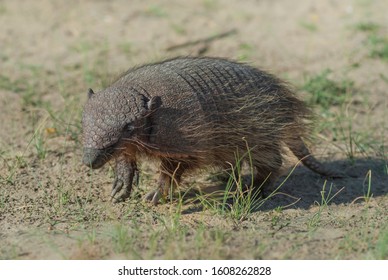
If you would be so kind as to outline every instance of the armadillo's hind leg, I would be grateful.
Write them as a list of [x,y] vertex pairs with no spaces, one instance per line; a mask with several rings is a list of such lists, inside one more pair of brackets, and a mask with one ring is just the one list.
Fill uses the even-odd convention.
[[279,170],[272,170],[264,168],[260,168],[262,169],[258,169],[258,173],[254,178],[253,195],[258,197],[262,196],[263,197],[268,197],[275,189],[274,190],[276,180],[279,176]]
[[256,174],[254,174],[253,191],[254,196],[262,196],[266,197],[274,191],[275,183],[278,178],[280,174],[280,170],[282,165],[282,157],[280,153],[279,149],[274,149],[271,153],[271,159],[263,163],[261,159],[253,162],[256,170]]
[[145,196],[145,200],[149,201],[156,205],[158,204],[160,199],[165,199],[175,188],[179,184],[182,175],[187,168],[186,164],[175,160],[167,159],[163,159],[160,166],[160,172],[157,189],[151,191]]

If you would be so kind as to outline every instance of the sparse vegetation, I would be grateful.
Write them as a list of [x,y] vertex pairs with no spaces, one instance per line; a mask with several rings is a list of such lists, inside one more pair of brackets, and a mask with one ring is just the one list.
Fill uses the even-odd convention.
[[217,0],[204,0],[202,1],[204,6],[206,10],[213,10],[213,11],[217,9],[219,6],[219,4]]
[[366,33],[367,35],[366,45],[369,49],[369,53],[370,57],[379,59],[388,60],[388,37],[380,34],[379,32],[382,27],[376,23],[372,22],[362,22],[356,25],[356,30]]
[[318,207],[317,211],[316,211],[308,222],[308,227],[310,230],[314,230],[319,226],[321,222],[322,212],[325,210],[327,210],[330,203],[341,191],[343,188],[339,190],[335,193],[332,193],[333,189],[333,185],[331,184],[327,190],[327,185],[328,183],[325,179],[322,189],[320,193],[321,197],[321,201],[320,202],[316,201],[315,203],[316,203]]
[[313,105],[318,106],[317,105],[327,111],[331,106],[339,106],[344,104],[348,100],[349,96],[353,93],[354,89],[354,82],[349,80],[335,81],[329,78],[329,76],[332,72],[329,68],[320,73],[307,79],[305,83],[302,88],[310,93],[309,103]]
[[41,132],[37,131],[35,134],[34,141],[34,146],[36,150],[38,158],[41,159],[45,159],[47,152],[44,141],[43,136]]
[[301,27],[302,27],[307,30],[311,32],[314,32],[318,30],[318,26],[314,23],[305,21],[300,21],[299,23]]
[[245,61],[249,60],[252,55],[253,54],[255,50],[253,45],[248,43],[243,43],[239,45],[239,52],[238,59],[241,61]]
[[160,18],[167,17],[167,13],[161,6],[157,5],[151,5],[146,9],[145,14],[146,15]]
[[375,32],[379,30],[380,26],[377,24],[369,21],[367,22],[362,22],[358,23],[355,27],[355,29],[364,32]]
[[373,58],[388,60],[388,37],[382,37],[378,35],[374,34],[371,34],[368,39],[368,44],[370,47],[370,56]]
[[[249,147],[247,145],[247,152],[243,155],[236,154],[236,166],[231,166],[231,170],[226,185],[225,190],[221,190],[219,196],[212,197],[212,195],[208,196],[202,194],[198,198],[205,209],[208,209],[222,216],[231,218],[236,222],[240,222],[246,220],[252,212],[262,204],[263,202],[260,196],[259,189],[253,187],[253,171],[252,160]],[[243,169],[243,163],[247,160],[249,167],[248,175],[244,176]]]

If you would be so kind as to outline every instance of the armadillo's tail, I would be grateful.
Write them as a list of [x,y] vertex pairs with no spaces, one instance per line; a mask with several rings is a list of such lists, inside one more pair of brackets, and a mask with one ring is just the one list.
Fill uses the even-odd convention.
[[347,177],[345,174],[340,171],[337,171],[324,166],[324,165],[317,160],[310,152],[301,138],[296,138],[298,139],[293,139],[292,143],[289,143],[289,147],[296,157],[301,160],[304,165],[313,171],[319,174],[327,177],[336,178],[342,178]]

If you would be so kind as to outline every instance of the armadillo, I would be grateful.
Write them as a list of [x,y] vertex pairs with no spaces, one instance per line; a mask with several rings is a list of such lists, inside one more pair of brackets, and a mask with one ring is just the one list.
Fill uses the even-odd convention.
[[111,195],[114,202],[125,201],[130,195],[132,187],[138,175],[137,161],[141,157],[160,160],[159,180],[155,189],[144,197],[156,205],[162,197],[169,195],[170,186],[178,185],[184,173],[209,166],[227,169],[236,162],[236,154],[246,152],[248,146],[252,164],[255,170],[254,187],[270,184],[277,178],[284,159],[284,146],[288,147],[303,164],[312,170],[324,176],[337,176],[336,173],[324,166],[311,155],[303,140],[309,137],[312,112],[285,82],[271,74],[246,64],[220,58],[200,57],[180,57],[129,69],[107,88],[95,93],[89,89],[87,102],[84,106],[82,121],[84,153],[83,163],[92,168],[99,168],[111,160],[115,160],[115,177]]

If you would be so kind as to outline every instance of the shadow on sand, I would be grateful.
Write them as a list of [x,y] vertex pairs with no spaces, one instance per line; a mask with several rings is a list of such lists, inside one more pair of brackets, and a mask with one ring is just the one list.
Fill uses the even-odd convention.
[[[331,199],[329,204],[342,204],[357,203],[365,200],[365,197],[369,196],[376,197],[388,194],[388,163],[382,159],[364,158],[359,158],[352,163],[344,160],[335,161],[325,164],[330,166],[333,169],[342,171],[350,177],[335,179],[327,179],[311,171],[303,166],[297,166],[289,177],[285,176],[280,177],[276,183],[277,186],[281,185],[276,194],[266,200],[264,204],[259,207],[258,211],[268,211],[280,207],[289,207],[303,209],[307,209],[314,205],[322,203],[322,194],[327,200]],[[210,194],[216,190],[221,191],[225,185],[218,182],[208,185],[201,189],[202,194]],[[199,201],[195,201],[193,206],[183,212],[185,213],[191,213],[203,210]],[[183,200],[187,202],[197,195],[199,195],[199,191],[192,191],[186,194]]]

